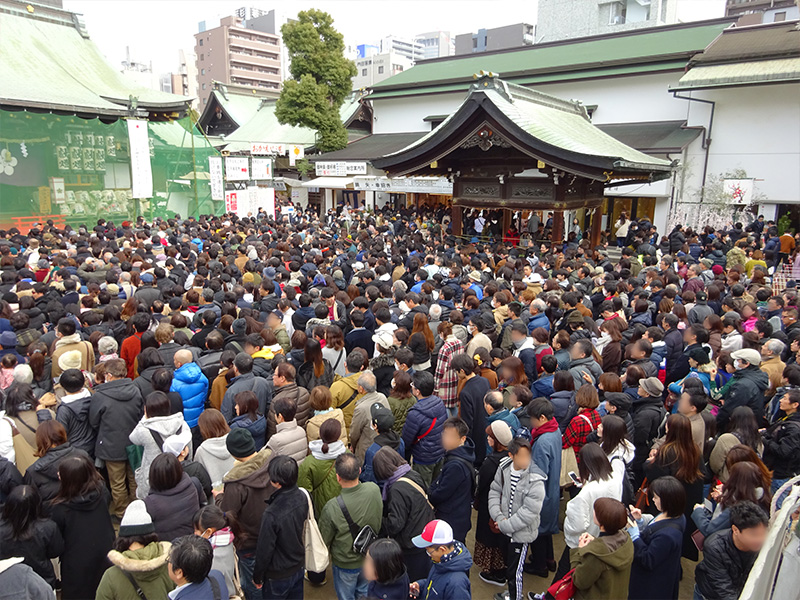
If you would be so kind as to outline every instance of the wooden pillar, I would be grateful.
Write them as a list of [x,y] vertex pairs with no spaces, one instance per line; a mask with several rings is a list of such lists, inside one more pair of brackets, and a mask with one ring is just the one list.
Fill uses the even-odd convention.
[[512,211],[507,209],[503,209],[502,231],[501,236],[501,240],[505,235],[509,229],[511,224],[512,215]]
[[462,218],[463,210],[461,206],[452,205],[451,210],[451,214],[452,234],[457,237],[462,235]]
[[600,241],[601,233],[602,216],[602,212],[599,207],[595,209],[593,214],[591,218],[591,231],[590,240],[593,248],[599,245]]
[[553,210],[553,225],[551,233],[551,239],[554,244],[563,242],[563,226],[564,220],[563,215],[563,211],[559,210]]

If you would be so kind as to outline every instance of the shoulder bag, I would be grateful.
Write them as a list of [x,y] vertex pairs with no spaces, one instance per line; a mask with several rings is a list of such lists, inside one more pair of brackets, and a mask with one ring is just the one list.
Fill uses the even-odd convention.
[[[576,454],[574,448],[571,446],[565,449],[562,449],[560,479],[560,487],[564,488],[574,485],[574,483],[568,474],[571,472],[578,473],[578,467]],[[580,414],[573,418],[580,417],[587,421],[592,431],[595,429],[590,419],[583,414]]]
[[11,427],[12,433],[12,442],[15,455],[15,464],[21,475],[25,475],[27,469],[35,463],[37,459],[34,450],[21,434],[14,422],[10,417],[4,417]]
[[305,568],[309,571],[317,573],[325,572],[329,564],[329,556],[328,549],[323,539],[314,516],[314,510],[310,494],[304,488],[300,488],[307,498],[308,506],[308,516],[304,524],[303,537],[305,552]]
[[546,596],[555,600],[571,600],[575,597],[576,589],[573,580],[574,569],[571,569],[564,577],[552,584],[547,590]]
[[341,495],[337,496],[337,502],[349,527],[353,541],[353,550],[360,555],[366,555],[369,546],[377,539],[377,535],[370,525],[366,525],[359,529],[358,525],[354,523]]

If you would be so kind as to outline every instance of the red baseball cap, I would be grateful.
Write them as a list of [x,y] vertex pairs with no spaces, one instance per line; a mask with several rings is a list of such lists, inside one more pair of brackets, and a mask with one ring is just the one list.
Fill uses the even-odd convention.
[[450,525],[445,521],[436,519],[427,524],[419,536],[414,537],[412,541],[417,548],[425,548],[430,546],[447,545],[452,544],[454,540],[453,531]]

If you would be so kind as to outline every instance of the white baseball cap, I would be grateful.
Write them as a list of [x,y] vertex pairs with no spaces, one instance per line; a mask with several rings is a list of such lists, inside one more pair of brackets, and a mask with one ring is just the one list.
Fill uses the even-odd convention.
[[447,545],[452,544],[454,540],[452,527],[446,522],[442,520],[436,519],[427,524],[420,535],[413,538],[412,543],[419,548],[426,548],[432,546]]

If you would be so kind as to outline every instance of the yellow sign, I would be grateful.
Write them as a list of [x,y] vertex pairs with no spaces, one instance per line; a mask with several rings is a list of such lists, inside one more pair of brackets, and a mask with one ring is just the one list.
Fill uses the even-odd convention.
[[41,186],[38,188],[39,210],[40,214],[45,215],[51,214],[51,190],[49,186]]

